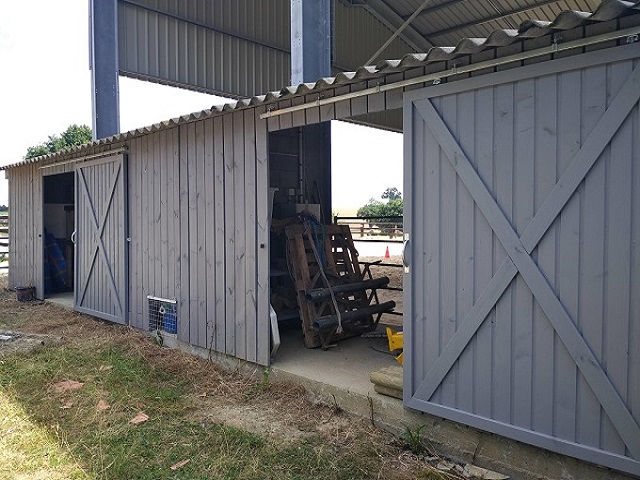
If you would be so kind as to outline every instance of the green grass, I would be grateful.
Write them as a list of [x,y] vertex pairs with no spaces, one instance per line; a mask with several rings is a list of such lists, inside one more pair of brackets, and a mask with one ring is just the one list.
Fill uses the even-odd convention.
[[[332,479],[375,478],[382,467],[375,450],[364,448],[354,452],[337,450],[317,437],[292,443],[269,441],[255,434],[220,424],[198,421],[189,415],[195,390],[188,375],[165,372],[123,345],[106,345],[101,347],[61,346],[43,348],[29,354],[19,354],[0,359],[0,450],[4,453],[0,466],[0,478],[141,479]],[[51,385],[64,380],[84,381],[82,389],[61,393],[53,392]],[[128,421],[141,410],[149,416],[148,421],[136,427]],[[267,379],[248,388],[250,392],[267,389]],[[174,472],[169,466],[187,458],[191,461]],[[101,399],[112,406],[103,412],[95,408]],[[74,402],[70,408],[59,408],[68,402]],[[99,368],[107,364],[111,369]]]

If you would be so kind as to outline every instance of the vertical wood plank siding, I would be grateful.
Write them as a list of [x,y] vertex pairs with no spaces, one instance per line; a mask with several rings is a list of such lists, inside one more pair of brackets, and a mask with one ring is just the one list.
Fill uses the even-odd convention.
[[193,345],[265,365],[269,362],[267,249],[259,246],[266,245],[267,219],[266,128],[257,126],[260,121],[253,109],[186,124],[133,139],[129,146],[130,272],[129,317],[132,327],[148,330],[147,295],[178,300],[178,339]]
[[[602,399],[573,358],[532,291],[530,280],[518,272],[429,398],[418,398],[422,383],[439,359],[485,288],[507,257],[500,241],[472,198],[456,167],[441,138],[419,106],[430,102],[518,236],[522,236],[590,135],[602,137],[602,120],[624,85],[631,85],[632,70],[640,64],[638,59],[627,60],[511,81],[473,83],[458,89],[412,97],[414,113],[405,113],[411,151],[411,172],[404,190],[411,192],[412,290],[410,327],[405,323],[411,352],[409,405],[432,413],[465,412],[454,419],[475,424],[490,420],[499,434],[516,435],[526,431],[540,436],[540,444],[576,456],[575,445],[584,446],[582,457],[639,474],[640,458],[601,404]],[[640,109],[636,99],[630,112],[530,255],[582,336],[633,419],[640,423],[640,139]],[[545,438],[563,440],[565,444],[545,444]]]
[[42,197],[41,180],[40,173],[35,165],[31,164],[19,168],[13,169],[7,172],[10,184],[9,195],[10,223],[9,228],[10,233],[9,248],[10,255],[9,282],[9,287],[24,286],[36,286],[36,298],[43,298],[42,281],[41,275],[43,259],[42,238]]

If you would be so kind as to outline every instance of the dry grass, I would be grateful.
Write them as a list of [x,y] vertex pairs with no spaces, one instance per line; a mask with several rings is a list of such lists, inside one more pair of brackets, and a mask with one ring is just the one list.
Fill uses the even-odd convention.
[[[314,404],[300,385],[272,381],[259,368],[249,375],[223,368],[216,364],[180,351],[159,347],[147,337],[129,328],[116,326],[49,304],[38,302],[22,304],[15,301],[13,293],[2,289],[0,293],[0,329],[61,336],[63,343],[23,354],[13,354],[0,359],[0,449],[6,452],[0,472],[1,478],[301,478],[382,478],[399,479],[422,478],[451,478],[404,448],[404,443],[360,419],[351,417],[331,406]],[[79,390],[58,392],[51,385],[63,380],[74,380],[85,383]],[[147,422],[137,426],[128,422],[140,410],[150,416]],[[187,458],[190,462],[174,471],[169,467]]]

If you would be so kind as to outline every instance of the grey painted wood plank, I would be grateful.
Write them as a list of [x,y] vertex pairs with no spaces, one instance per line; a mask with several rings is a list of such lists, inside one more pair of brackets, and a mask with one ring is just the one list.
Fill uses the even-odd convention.
[[244,302],[245,306],[245,316],[244,320],[245,330],[245,360],[255,363],[257,359],[257,253],[256,238],[257,234],[256,217],[257,202],[268,202],[268,199],[257,198],[256,171],[256,147],[255,124],[255,113],[247,109],[243,114],[244,118],[244,157],[245,179],[244,189],[245,203],[245,216],[244,233],[246,237]]
[[141,173],[142,192],[141,197],[141,262],[143,306],[143,321],[145,326],[149,329],[149,306],[146,297],[152,294],[150,287],[150,260],[149,255],[150,231],[149,218],[150,214],[149,207],[150,164],[149,153],[148,136],[140,137]]
[[189,167],[187,125],[181,125],[179,128],[179,141],[180,145],[179,150],[180,159],[179,164],[179,177],[180,193],[179,197],[180,219],[180,242],[179,246],[180,264],[180,283],[179,312],[178,339],[189,343],[190,325],[190,314],[189,310],[190,304],[190,275],[189,271],[190,267],[189,250]]
[[[335,103],[335,119],[341,119],[351,117],[351,104],[350,100],[343,100]],[[339,96],[350,93],[350,86],[344,86],[335,89],[334,91],[336,96]],[[400,107],[401,105],[401,98],[400,96]]]
[[43,233],[43,182],[42,173],[34,164],[34,175],[35,175],[33,204],[34,212],[34,230],[33,234],[34,244],[34,286],[36,286],[36,299],[38,292],[42,292],[42,298],[44,291],[44,277],[43,273],[44,265],[44,258],[43,254],[44,250]]
[[[305,109],[306,119],[306,125],[316,124],[320,122],[320,110],[317,106],[312,108]],[[304,97],[305,99],[305,103],[313,102],[317,100],[317,95],[308,95]]]
[[180,145],[179,128],[173,128],[169,139],[171,151],[169,160],[172,174],[171,181],[172,191],[170,207],[171,225],[169,252],[171,288],[171,297],[177,300],[180,296],[180,226],[181,222],[180,215]]
[[207,273],[206,250],[206,218],[205,214],[206,206],[206,186],[204,182],[205,178],[206,161],[205,136],[206,135],[204,121],[202,120],[195,123],[196,135],[196,157],[197,167],[196,190],[197,232],[196,236],[197,246],[197,306],[197,331],[198,345],[204,348],[208,348],[207,327]]
[[[631,271],[632,206],[631,201],[632,196],[633,160],[633,119],[628,116],[612,139],[610,145],[610,161],[607,165],[606,182],[606,209],[607,223],[605,233],[605,261],[604,270],[608,273],[604,294],[604,305],[603,360],[609,378],[625,401],[628,387],[629,353],[630,301],[632,291],[630,283]],[[608,69],[610,97],[615,97],[632,72],[632,62],[626,62],[613,65]],[[625,445],[607,418],[603,424],[602,449],[625,455]]]
[[[511,222],[516,232],[521,233],[534,216],[534,190],[533,186],[535,173],[534,148],[535,107],[534,103],[535,93],[533,80],[526,80],[515,84],[514,144],[514,214]],[[533,298],[530,290],[524,279],[517,277],[514,284],[514,313],[512,322],[513,374],[513,423],[524,428],[531,428],[533,401],[532,397],[533,349],[532,341],[533,333],[532,317],[533,313]]]
[[[560,222],[558,236],[557,281],[556,288],[567,312],[573,319],[577,319],[579,304],[579,288],[576,280],[579,276],[580,214],[580,193],[575,191],[560,213]],[[561,177],[569,167],[571,160],[580,149],[580,87],[580,72],[567,72],[560,76],[558,82],[558,114],[559,134],[557,164],[558,173]],[[554,425],[557,436],[573,442],[576,438],[576,421],[577,367],[567,349],[556,335],[554,345],[556,364]],[[542,208],[536,213],[541,216]],[[527,233],[526,229],[523,240]]]
[[170,279],[172,263],[169,259],[170,223],[172,218],[169,206],[173,192],[173,188],[169,177],[169,173],[171,153],[171,146],[169,142],[170,131],[159,131],[160,158],[158,159],[160,163],[160,201],[159,210],[160,220],[159,225],[160,235],[159,237],[161,242],[159,260],[161,265],[162,277],[162,285],[161,289],[163,298],[172,298],[173,296]]
[[160,218],[161,214],[160,210],[161,182],[161,158],[162,152],[159,140],[159,136],[157,133],[149,136],[151,154],[152,184],[150,187],[150,203],[150,231],[152,235],[149,246],[151,267],[150,289],[155,296],[162,296],[162,279],[163,267],[160,258],[161,239],[160,222]]
[[[605,160],[609,155],[605,150],[601,159],[595,163],[585,178],[581,218],[581,234],[583,240],[581,244],[579,285],[580,305],[578,323],[583,337],[599,363],[602,359],[602,348],[604,272],[605,222],[605,181],[606,177]],[[592,133],[598,132],[595,128],[606,109],[607,104],[606,95],[606,67],[591,68],[588,75],[583,74],[582,89],[582,134],[585,139]],[[598,399],[585,378],[579,377],[578,388],[578,441],[584,444],[600,447],[601,435],[601,411]]]
[[[474,254],[475,226],[475,204],[462,182],[456,177],[456,228],[457,248],[455,253],[456,257],[456,327],[464,319],[474,304],[474,279],[476,267],[476,259]],[[474,370],[474,361],[477,351],[477,339],[474,337],[461,354],[457,362],[456,407],[468,411],[473,411],[475,402],[474,393],[476,382],[490,382],[490,377],[476,377]],[[465,92],[456,96],[457,122],[456,136],[460,139],[460,145],[474,160],[477,156],[475,131],[476,119],[476,113],[475,108],[476,92]]]
[[[420,238],[424,238],[425,245],[420,247],[424,249],[424,262],[426,262],[424,283],[420,285],[417,277],[414,285],[414,291],[420,288],[424,295],[423,317],[416,318],[416,339],[413,352],[415,363],[426,371],[417,371],[416,382],[422,381],[441,352],[440,347],[441,330],[440,307],[442,287],[440,279],[441,260],[440,251],[440,213],[439,202],[442,187],[440,182],[442,165],[439,146],[426,126],[422,118],[416,112],[414,121],[420,126],[416,130],[423,136],[421,140],[426,157],[429,161],[425,184],[426,193],[420,204],[415,207],[414,216],[417,220],[421,207],[425,212],[425,221],[414,237],[415,245],[418,247]],[[414,247],[416,267],[421,264],[417,262],[422,250]],[[418,353],[420,348],[419,339],[424,345],[424,358],[419,358]],[[440,402],[440,392],[434,392],[433,401]],[[416,184],[413,192],[418,193],[419,189]],[[417,309],[414,315],[420,315],[421,311]],[[438,228],[428,228],[435,225]],[[415,161],[420,162],[419,156]]]
[[[423,273],[425,269],[423,263],[424,253],[420,254],[418,261],[416,242],[406,241],[406,235],[415,236],[417,231],[414,203],[415,196],[420,190],[414,191],[413,181],[425,181],[424,174],[419,180],[415,169],[418,163],[422,165],[427,164],[427,158],[422,162],[413,162],[424,150],[414,143],[420,131],[414,122],[420,119],[415,113],[413,104],[403,101],[403,190],[405,198],[411,201],[403,201],[403,209],[405,242],[404,246],[405,252],[409,254],[409,270],[403,267],[403,342],[404,352],[411,361],[406,362],[403,367],[403,403],[407,402],[412,398],[416,386],[418,382],[416,372],[418,368],[422,369],[425,364],[424,359],[415,359],[416,352],[425,350],[413,348],[418,343],[414,328],[421,322],[413,315],[417,311],[414,304],[418,298],[424,298],[424,295],[418,295],[414,279],[418,273]],[[424,209],[419,210],[424,213]]]
[[[474,413],[490,418],[492,409],[492,387],[493,379],[492,375],[493,339],[495,323],[495,309],[492,309],[485,320],[476,333],[476,341],[475,355],[473,360],[474,376],[477,380],[473,384]],[[494,106],[494,88],[489,88],[475,92],[475,99],[476,108],[474,118],[476,148],[475,152],[476,164],[478,172],[490,191],[495,192],[494,171],[494,122],[485,119],[496,117]],[[475,225],[473,242],[474,248],[473,256],[474,262],[472,303],[476,302],[479,296],[493,276],[493,233],[486,220],[474,203],[473,208],[473,213]]]
[[[385,107],[385,92],[373,94],[367,96],[367,113],[383,111]],[[380,84],[381,80],[372,80],[368,82],[368,88],[374,88]]]
[[269,190],[268,134],[265,122],[258,117],[263,109],[255,109],[256,170],[256,236],[258,249],[257,258],[257,290],[256,335],[257,339],[256,352],[256,363],[263,365],[270,365],[270,326],[269,307],[270,303],[269,264],[270,228],[268,202],[259,200],[268,196]]
[[225,192],[224,137],[223,122],[221,117],[213,118],[214,126],[214,173],[215,231],[214,235],[215,243],[215,350],[222,353],[226,352],[226,294],[225,271],[226,258],[225,253]]
[[[336,118],[335,109],[335,103],[331,103],[329,104],[320,106],[319,111],[320,109],[320,113],[319,122],[325,122],[333,120]],[[334,90],[331,90],[326,93],[327,96],[334,96]]]
[[187,186],[188,190],[188,248],[187,246],[189,269],[189,288],[188,292],[189,312],[189,343],[199,346],[199,306],[198,297],[199,293],[198,276],[198,207],[198,192],[197,188],[198,168],[198,146],[196,138],[196,123],[189,123],[186,128],[187,138],[187,150],[188,172]]
[[[543,200],[549,195],[556,183],[556,174],[557,130],[557,76],[548,76],[535,80],[535,143],[534,147],[535,155],[534,197],[534,208],[537,213]],[[533,317],[533,360],[532,391],[534,398],[532,405],[532,426],[535,431],[553,435],[554,384],[555,348],[555,332],[538,304],[534,302]],[[537,263],[545,277],[555,291],[556,280],[555,276],[557,260],[556,253],[556,227],[554,223],[540,242],[537,249]],[[544,396],[541,392],[548,392]]]
[[626,406],[600,366],[598,361],[531,257],[526,253],[515,232],[460,149],[437,113],[428,101],[416,101],[420,112],[436,135],[442,148],[448,152],[447,156],[488,220],[493,229],[560,337],[569,350],[581,372],[597,396],[603,408],[614,424],[627,446],[632,456],[636,458],[640,458],[640,429]]
[[[292,127],[300,127],[305,125],[306,119],[305,110],[301,110],[292,113]],[[304,104],[304,98],[302,97],[292,98],[292,106],[295,106]]]
[[[513,181],[514,123],[514,86],[510,84],[495,86],[495,113],[494,118],[496,134],[493,139],[495,147],[495,154],[494,165],[496,180],[495,192],[496,201],[508,219],[513,218]],[[494,419],[507,423],[511,422],[512,408],[512,331],[513,299],[513,287],[511,285],[495,305],[495,336],[493,358],[493,380],[492,413]],[[500,266],[508,257],[502,246],[492,230],[492,239],[494,246],[493,258],[494,271],[497,272]],[[479,215],[486,219],[478,207]]]
[[227,115],[223,117],[224,139],[224,187],[225,237],[225,282],[225,320],[226,324],[225,335],[225,353],[235,356],[236,341],[235,336],[235,298],[236,294],[235,267],[235,197],[234,193],[235,179],[233,123],[233,115]]
[[214,146],[216,142],[213,118],[208,118],[204,124],[205,160],[203,175],[204,179],[205,201],[205,251],[206,273],[206,334],[207,348],[216,351],[215,337],[216,331],[216,220],[215,191],[216,187],[215,180],[215,173]]
[[[288,114],[280,115],[280,121],[279,130],[288,129],[293,127],[293,121],[292,114]],[[279,108],[287,108],[292,106],[291,100],[286,100],[279,102]]]
[[134,270],[133,280],[135,285],[132,290],[132,294],[137,298],[135,299],[137,322],[141,329],[146,330],[147,326],[145,316],[144,318],[146,300],[144,288],[143,269],[142,239],[144,230],[142,213],[143,205],[142,191],[143,187],[143,164],[141,139],[137,138],[132,142],[131,151],[131,162],[134,166],[133,179],[130,181],[135,185],[133,195],[133,210],[131,214],[130,221],[136,224],[132,233],[132,256],[131,260]]
[[[456,172],[445,157],[446,153],[441,150],[440,159],[440,181],[441,185],[439,207],[440,207],[439,220],[440,241],[439,245],[441,262],[440,278],[441,286],[440,309],[440,344],[438,349],[441,353],[455,333],[457,325],[457,310],[456,299],[458,295],[457,286],[458,278],[456,264],[456,252],[459,247],[459,238],[457,228],[457,196],[458,180]],[[444,378],[440,386],[441,394],[441,401],[444,405],[455,406],[457,394],[456,386],[457,380],[457,368],[453,368]],[[445,122],[455,128],[457,121],[457,108],[455,96],[443,98],[439,112]]]
[[[425,201],[429,195],[439,195],[439,148],[435,142],[428,143],[422,118],[411,113],[412,126],[411,131],[412,137],[409,144],[412,151],[411,164],[405,167],[411,172],[411,180],[405,183],[410,186],[408,193],[406,185],[404,192],[405,198],[411,198],[410,206],[412,227],[409,231],[411,235],[409,246],[410,270],[409,275],[404,275],[405,279],[409,279],[413,288],[412,293],[404,305],[410,305],[413,313],[407,317],[413,320],[402,324],[410,324],[412,329],[411,336],[411,365],[415,375],[411,383],[415,385],[424,378],[426,366],[437,358],[439,339],[439,319],[426,313],[430,307],[433,311],[437,311],[439,299],[437,276],[438,270],[429,271],[432,259],[439,265],[437,230],[426,228],[430,224],[437,225],[438,213],[437,204]],[[428,163],[420,160],[424,152],[428,152]],[[436,283],[428,282],[433,277]],[[426,299],[433,303],[427,304]],[[428,238],[434,243],[427,242]],[[426,188],[419,188],[424,184]],[[430,232],[431,237],[426,237]],[[403,288],[408,288],[403,283]],[[431,332],[430,336],[425,332]]]
[[246,277],[246,240],[245,219],[246,215],[245,202],[245,191],[246,187],[245,168],[244,116],[243,112],[233,113],[233,152],[234,180],[233,186],[234,198],[234,229],[233,233],[235,250],[232,267],[235,275],[235,315],[233,319],[235,332],[235,356],[242,359],[246,358]]
[[632,293],[630,300],[630,311],[629,342],[628,395],[627,402],[636,419],[640,418],[640,368],[640,168],[637,167],[640,163],[640,106],[636,106],[632,115],[634,122],[632,157],[633,170],[632,175],[632,190],[630,198],[632,206],[631,239],[632,245],[630,262],[631,266],[630,289]]
[[[367,96],[360,96],[362,97],[357,97],[350,100],[351,106],[351,116],[355,116],[362,115],[368,113],[367,102]],[[356,92],[361,90],[367,88],[366,81],[361,83],[354,84],[350,86],[351,92]]]

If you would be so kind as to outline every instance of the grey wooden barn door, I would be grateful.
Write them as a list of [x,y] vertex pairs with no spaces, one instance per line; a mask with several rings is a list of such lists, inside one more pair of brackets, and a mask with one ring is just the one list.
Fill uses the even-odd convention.
[[640,241],[640,67],[634,58],[603,64],[608,59],[599,52],[587,57],[580,69],[556,62],[428,88],[405,95],[405,218],[410,239],[405,250],[411,268],[405,279],[410,294],[405,300],[405,405],[565,454],[640,475],[640,264],[638,248]]
[[125,160],[123,154],[76,165],[76,245],[75,280],[74,293],[76,310],[120,324],[126,323],[127,276],[126,271],[127,238],[126,227],[126,179]]

